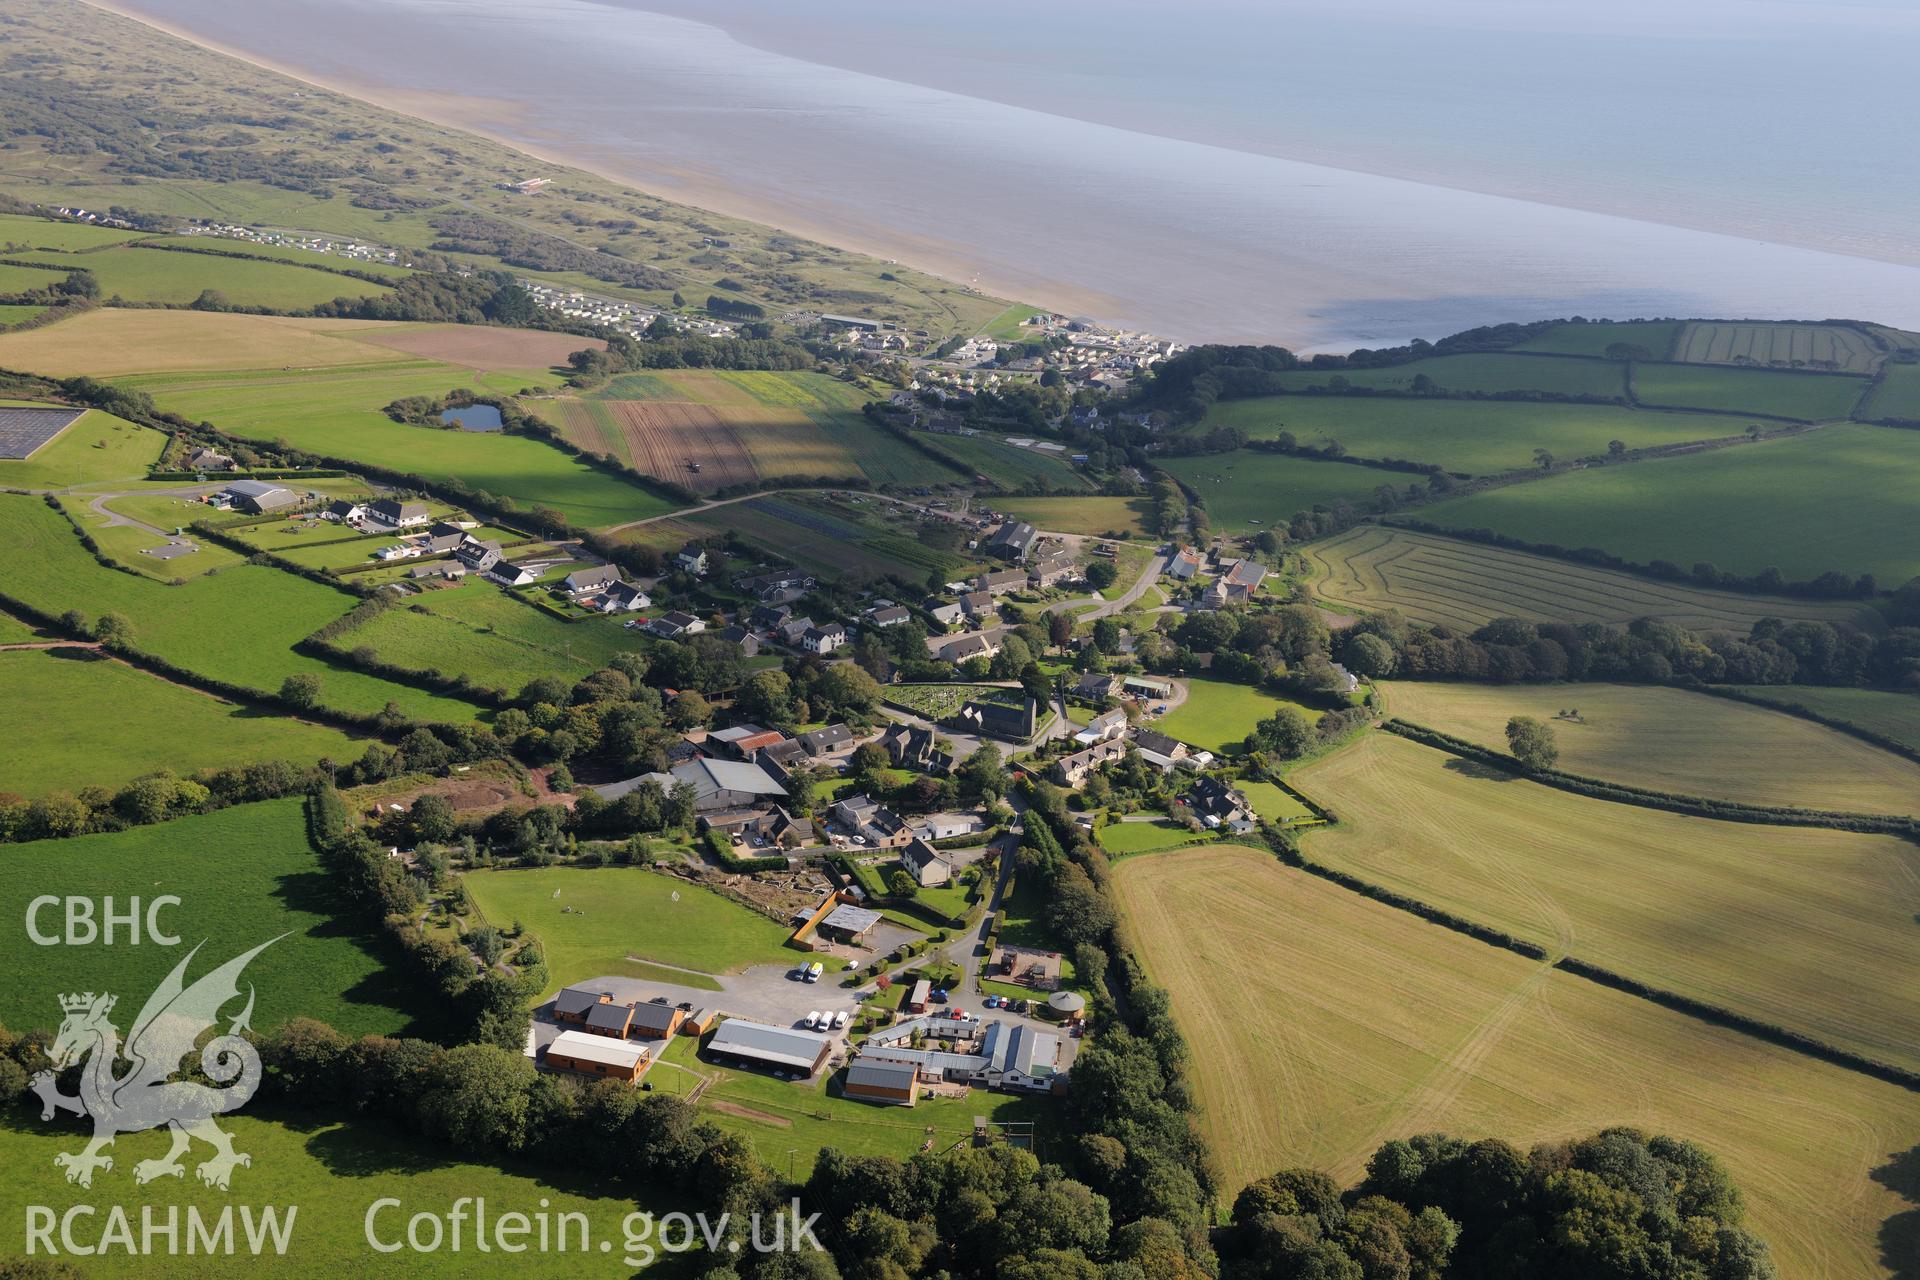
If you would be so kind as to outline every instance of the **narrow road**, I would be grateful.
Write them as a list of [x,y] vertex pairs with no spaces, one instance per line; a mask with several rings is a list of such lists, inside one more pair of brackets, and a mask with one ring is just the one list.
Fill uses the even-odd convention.
[[[1103,598],[1094,609],[1080,616],[1079,620],[1092,620],[1123,612],[1137,602],[1154,584],[1165,568],[1168,557],[1163,553],[1156,553],[1148,562],[1135,582],[1122,595],[1109,599]],[[1095,598],[1089,596],[1058,602],[1048,608],[1050,613],[1071,610],[1092,602]]]

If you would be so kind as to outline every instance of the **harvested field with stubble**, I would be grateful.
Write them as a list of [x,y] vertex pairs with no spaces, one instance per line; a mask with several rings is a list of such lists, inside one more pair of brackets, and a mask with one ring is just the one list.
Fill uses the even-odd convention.
[[341,366],[406,360],[400,353],[370,347],[346,335],[369,328],[365,321],[291,318],[174,310],[126,310],[98,308],[43,327],[0,337],[0,366],[56,377],[87,376],[110,377],[121,374],[264,368],[286,369]]
[[1279,864],[1270,853],[1230,846],[1135,856],[1113,867],[1126,932],[1153,980],[1171,990],[1173,1012],[1188,1040],[1203,1129],[1221,1167],[1223,1196],[1283,1166],[1321,1167],[1350,1182],[1382,1141],[1436,1130],[1528,1146],[1626,1124],[1699,1142],[1725,1161],[1746,1196],[1751,1226],[1771,1243],[1782,1276],[1834,1280],[1888,1276],[1904,1238],[1895,1220],[1911,1206],[1892,1186],[1920,1135],[1920,1112],[1907,1092],[1710,1025],[1458,935]]
[[1871,373],[1877,368],[1883,355],[1880,345],[1858,329],[1844,325],[1761,323],[1694,322],[1685,324],[1671,358],[1682,362],[1769,366],[1830,368],[1849,373]]
[[1904,1068],[1920,1068],[1920,949],[1915,946],[1915,915],[1920,912],[1920,847],[1897,837],[1708,820],[1584,797],[1528,781],[1388,734],[1378,734],[1289,774],[1291,784],[1338,815],[1339,824],[1308,836],[1305,852],[1317,861],[1588,963]]
[[1656,581],[1625,573],[1411,530],[1364,525],[1303,549],[1316,574],[1312,590],[1329,605],[1358,612],[1396,610],[1413,621],[1471,631],[1503,615],[1541,621],[1624,623],[1648,616],[1694,630],[1726,630],[1745,635],[1761,617],[1850,621],[1863,617],[1863,607],[1849,604],[1732,593]]
[[566,364],[570,354],[587,348],[605,350],[605,341],[565,333],[458,324],[380,324],[341,333],[351,340],[425,359],[429,359],[482,372],[549,368]]
[[[1495,686],[1421,681],[1391,681],[1384,684],[1391,715],[1504,752],[1507,719],[1522,714],[1550,723],[1555,733],[1561,770],[1630,785],[1755,804],[1834,809],[1850,812],[1904,815],[1920,814],[1920,764],[1809,720],[1730,699],[1668,687],[1640,685],[1577,684]],[[1577,710],[1579,719],[1557,718],[1562,710]]]

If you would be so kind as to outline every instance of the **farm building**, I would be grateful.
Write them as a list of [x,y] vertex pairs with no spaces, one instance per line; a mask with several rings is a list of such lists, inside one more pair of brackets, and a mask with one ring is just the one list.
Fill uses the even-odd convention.
[[828,1038],[807,1032],[734,1018],[722,1023],[706,1044],[706,1052],[715,1057],[746,1065],[798,1072],[808,1075],[817,1072],[828,1056],[832,1044]]
[[843,904],[834,908],[818,925],[819,932],[837,940],[852,944],[859,944],[882,919],[881,913],[865,908]]
[[261,481],[241,480],[228,485],[218,493],[232,509],[255,514],[262,514],[297,504],[299,498],[294,492],[284,487]]
[[660,772],[649,772],[622,780],[597,786],[592,789],[602,798],[609,801],[617,800],[643,786],[650,784],[659,787],[663,794],[670,792],[677,780],[672,774]]
[[632,1004],[622,1004],[608,1001],[593,1005],[587,1012],[584,1024],[586,1031],[592,1034],[614,1038],[626,1038],[634,1012]]
[[842,1092],[847,1096],[865,1100],[913,1106],[919,1097],[919,1071],[915,1064],[861,1057],[849,1065]]
[[1165,571],[1167,575],[1181,581],[1190,580],[1199,572],[1203,564],[1201,556],[1192,548],[1182,548],[1168,560]]
[[758,765],[726,760],[695,759],[676,766],[670,771],[675,782],[684,782],[694,788],[696,813],[753,806],[766,800],[785,797],[786,791]]
[[[957,838],[983,832],[987,829],[987,822],[978,814],[963,812],[947,812],[927,815],[916,822],[914,829],[919,838],[932,842]],[[956,857],[961,856],[961,851],[956,851]]]
[[735,760],[750,760],[755,752],[784,740],[784,733],[754,724],[744,724],[711,731],[706,736],[705,745],[717,748]]
[[1122,687],[1125,692],[1139,697],[1168,699],[1173,696],[1174,686],[1171,680],[1155,677],[1129,675],[1122,678]]
[[845,723],[837,723],[798,735],[797,739],[808,756],[815,758],[834,757],[850,753],[856,744],[853,733]]
[[612,997],[610,992],[575,988],[565,988],[557,995],[553,1004],[553,1016],[556,1022],[584,1025],[590,1012],[597,1006],[610,1002]]
[[648,1065],[650,1053],[645,1047],[578,1031],[568,1030],[560,1033],[546,1050],[544,1061],[549,1068],[605,1078],[623,1079],[630,1083],[638,1081]]
[[1037,537],[1037,531],[1033,526],[1024,522],[1011,521],[1001,525],[987,538],[982,548],[987,554],[1000,558],[1015,561],[1024,561]]

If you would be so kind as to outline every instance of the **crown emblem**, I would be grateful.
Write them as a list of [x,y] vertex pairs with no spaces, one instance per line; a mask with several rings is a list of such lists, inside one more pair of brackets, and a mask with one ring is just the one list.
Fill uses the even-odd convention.
[[[96,995],[91,992],[60,996],[60,1003],[63,1010],[69,1013],[85,1012],[95,1008]],[[114,995],[101,996],[98,1011],[103,1014],[110,1011],[118,998]]]

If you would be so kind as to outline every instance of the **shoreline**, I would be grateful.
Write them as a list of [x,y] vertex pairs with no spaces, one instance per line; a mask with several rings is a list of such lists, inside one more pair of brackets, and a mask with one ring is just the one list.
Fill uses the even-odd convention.
[[[830,229],[801,218],[771,219],[753,202],[719,180],[680,171],[675,184],[665,189],[583,155],[548,147],[542,142],[509,137],[476,122],[463,103],[493,103],[496,111],[512,112],[513,104],[483,97],[342,84],[251,53],[106,0],[79,0],[83,4],[139,24],[192,45],[316,89],[358,101],[433,126],[473,135],[551,165],[573,168],[618,185],[703,212],[738,219],[882,262],[895,263],[1007,303],[1032,305],[1072,316],[1084,315],[1129,328],[1143,328],[1139,321],[1125,319],[1123,301],[1060,281],[991,279],[965,260],[962,246],[923,242],[895,232],[896,244],[883,243],[887,237],[849,237],[843,228]],[[1184,335],[1161,334],[1185,342]]]

